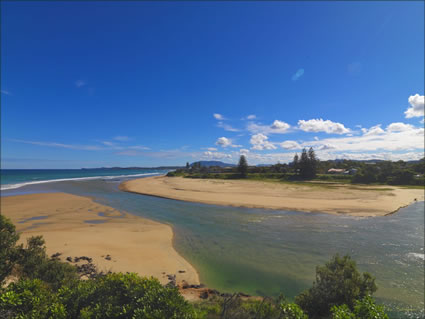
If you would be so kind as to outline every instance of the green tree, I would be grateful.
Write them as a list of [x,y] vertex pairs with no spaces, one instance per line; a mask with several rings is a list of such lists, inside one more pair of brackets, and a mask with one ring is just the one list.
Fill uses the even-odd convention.
[[18,261],[20,274],[22,278],[31,279],[39,279],[50,285],[54,289],[58,289],[64,284],[77,279],[78,277],[77,271],[75,266],[52,259],[47,256],[46,251],[45,242],[42,236],[34,236],[27,239],[27,244],[25,248],[20,247],[18,250],[19,252],[19,257]]
[[19,239],[19,235],[16,231],[15,227],[10,220],[3,215],[0,214],[0,287],[5,279],[10,275],[12,270],[16,263],[18,255],[15,245]]
[[38,279],[34,279],[32,280],[21,280],[16,283],[11,283],[0,295],[0,315],[2,315],[1,310],[6,318],[34,319],[37,318],[67,318],[65,308],[55,293],[42,281]]
[[355,301],[363,298],[374,293],[377,289],[374,278],[368,273],[360,274],[357,269],[356,264],[349,256],[340,257],[337,253],[325,266],[316,268],[316,280],[313,284],[313,287],[302,293],[296,297],[295,302],[312,318],[318,318],[328,316],[330,311],[331,307],[346,304],[350,310],[354,309]]
[[58,293],[59,297],[63,302],[70,318],[149,318],[153,319],[172,318],[178,319],[193,318],[194,314],[192,306],[181,296],[176,288],[162,286],[158,280],[153,278],[143,278],[134,273],[128,274],[114,273],[91,280],[79,281],[77,285],[73,287],[64,287]]
[[308,152],[309,170],[309,177],[312,178],[316,177],[318,164],[318,160],[312,147],[311,146]]
[[243,155],[241,155],[239,161],[237,169],[241,177],[245,178],[247,175],[248,168],[248,164],[245,156]]
[[300,174],[303,178],[314,178],[316,175],[318,165],[318,161],[314,151],[311,147],[308,151],[304,148],[302,151],[301,156],[298,161],[299,170]]
[[293,168],[295,173],[298,173],[299,165],[299,157],[297,153],[294,156],[292,164]]
[[385,308],[382,306],[376,304],[372,297],[367,296],[362,299],[355,302],[354,310],[352,312],[347,305],[335,306],[331,307],[332,319],[354,319],[358,318],[365,319],[388,319],[388,316],[385,312]]

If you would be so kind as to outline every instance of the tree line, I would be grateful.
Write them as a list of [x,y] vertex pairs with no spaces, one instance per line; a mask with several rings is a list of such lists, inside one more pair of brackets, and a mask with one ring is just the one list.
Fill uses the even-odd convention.
[[[231,179],[244,178],[276,178],[284,180],[312,180],[335,181],[350,183],[373,184],[371,183],[394,185],[413,185],[424,186],[425,182],[424,176],[425,160],[424,158],[418,161],[379,161],[331,160],[323,161],[317,157],[313,148],[307,149],[303,149],[300,155],[295,154],[291,163],[285,164],[278,163],[273,165],[263,166],[250,166],[245,156],[241,155],[237,166],[233,168],[229,167],[225,168],[221,167],[208,167],[202,166],[200,162],[196,162],[191,165],[187,163],[186,168],[177,170],[169,173],[168,176],[182,176],[196,178],[227,178]],[[343,174],[328,174],[331,168],[347,171]]]

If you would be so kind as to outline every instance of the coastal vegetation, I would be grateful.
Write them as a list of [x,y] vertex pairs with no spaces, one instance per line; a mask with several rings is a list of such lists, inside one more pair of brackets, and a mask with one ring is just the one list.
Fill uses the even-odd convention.
[[240,160],[244,157],[244,169],[242,174],[240,170],[240,163],[237,167],[231,166],[203,166],[201,162],[196,162],[183,168],[168,173],[167,176],[182,176],[188,178],[236,179],[242,178],[256,180],[269,180],[283,182],[302,182],[329,183],[389,185],[403,185],[411,187],[423,187],[425,184],[424,174],[425,164],[425,157],[418,161],[377,161],[332,160],[321,161],[316,155],[314,150],[311,147],[309,150],[303,149],[300,156],[295,154],[292,162],[285,164],[277,163],[273,165],[261,166],[248,166],[245,155],[241,155]]
[[340,319],[363,318],[388,318],[382,306],[377,305],[371,296],[377,289],[374,278],[368,273],[361,274],[357,269],[355,262],[348,256],[341,257],[337,254],[324,266],[316,268],[316,280],[311,288],[305,291],[295,298],[295,302],[291,302],[282,296],[276,298],[250,297],[241,293],[229,294],[215,294],[211,297],[204,291],[200,301],[187,302],[174,284],[161,285],[157,279],[141,277],[133,273],[102,273],[92,269],[88,272],[86,268],[68,264],[57,259],[60,254],[47,257],[44,239],[39,236],[28,238],[27,245],[17,244],[19,236],[13,224],[4,216],[0,215],[0,318],[212,318],[278,318],[285,319],[328,318]]

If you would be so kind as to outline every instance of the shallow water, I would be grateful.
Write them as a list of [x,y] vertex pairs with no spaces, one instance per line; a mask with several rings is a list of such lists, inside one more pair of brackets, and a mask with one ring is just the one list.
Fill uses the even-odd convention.
[[175,233],[175,247],[200,273],[201,282],[212,288],[228,292],[240,291],[255,295],[277,295],[282,292],[290,299],[313,284],[316,265],[323,265],[335,253],[351,255],[361,270],[370,272],[376,279],[379,289],[375,295],[379,301],[398,311],[392,317],[407,316],[409,309],[413,310],[410,317],[422,318],[424,303],[424,202],[415,203],[390,216],[371,218],[360,218],[322,214],[227,207],[191,203],[146,196],[118,191],[118,181],[72,181],[23,188],[21,192],[36,191],[63,191],[80,195],[91,196],[100,203],[125,211],[172,225]]

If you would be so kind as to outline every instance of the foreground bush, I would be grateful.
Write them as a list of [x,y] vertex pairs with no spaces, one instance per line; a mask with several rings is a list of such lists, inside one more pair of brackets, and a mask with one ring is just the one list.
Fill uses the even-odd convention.
[[376,305],[374,301],[370,296],[367,296],[361,300],[357,300],[355,303],[354,309],[352,312],[347,305],[337,306],[332,307],[331,311],[332,313],[332,319],[354,319],[358,318],[369,319],[388,319],[388,315],[386,314],[383,306]]
[[329,316],[331,307],[336,306],[345,305],[352,311],[356,301],[374,293],[377,289],[374,278],[368,273],[360,274],[357,269],[356,264],[349,256],[340,257],[339,255],[335,255],[325,266],[316,268],[316,280],[311,288],[297,296],[295,300],[298,305],[307,312],[311,318],[319,318]]
[[163,287],[156,279],[142,278],[135,274],[124,274],[116,273],[85,281],[81,280],[72,285],[62,287],[56,292],[40,280],[22,280],[15,284],[12,284],[2,292],[0,299],[0,308],[4,313],[8,313],[11,318],[123,318],[148,318],[152,319],[173,318],[195,318],[192,306],[185,301],[176,288]]
[[293,303],[289,303],[282,297],[275,299],[270,298],[258,299],[242,299],[239,295],[235,294],[233,296],[226,298],[216,297],[209,300],[200,302],[195,304],[195,307],[197,318],[214,319],[308,319],[301,308],[297,305]]

